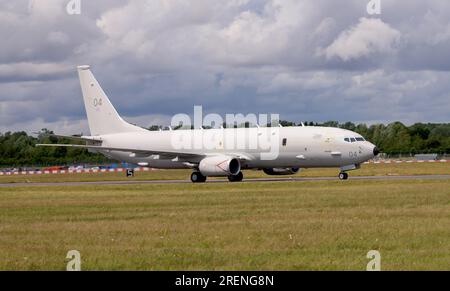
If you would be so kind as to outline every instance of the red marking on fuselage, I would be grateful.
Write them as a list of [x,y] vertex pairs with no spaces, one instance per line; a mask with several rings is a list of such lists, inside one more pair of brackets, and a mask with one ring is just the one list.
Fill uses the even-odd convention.
[[216,165],[216,167],[220,168],[221,170],[227,173],[228,171],[222,167],[222,164],[226,163],[228,160],[226,160]]

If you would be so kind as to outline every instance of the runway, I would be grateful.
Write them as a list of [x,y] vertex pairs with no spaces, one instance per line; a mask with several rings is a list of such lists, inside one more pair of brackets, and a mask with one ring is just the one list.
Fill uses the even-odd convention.
[[[99,185],[134,185],[157,184],[192,184],[191,180],[144,180],[140,181],[134,180],[128,180],[124,181],[105,181],[83,182],[65,182],[43,183],[34,182],[26,183],[14,183],[0,184],[0,188],[23,187],[30,187],[39,186],[43,187],[62,186],[76,186]],[[353,181],[394,180],[441,180],[450,179],[450,175],[413,175],[409,176],[350,176],[348,181],[341,181],[345,183],[349,181]],[[246,179],[241,183],[260,182],[297,182],[320,181],[339,181],[338,177],[289,177],[287,178],[262,178]],[[231,183],[224,179],[222,180],[210,180],[206,182],[206,184],[217,183]]]

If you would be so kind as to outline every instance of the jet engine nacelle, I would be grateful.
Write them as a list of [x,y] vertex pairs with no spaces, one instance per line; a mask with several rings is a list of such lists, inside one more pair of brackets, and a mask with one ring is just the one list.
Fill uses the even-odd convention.
[[268,175],[276,176],[285,175],[292,175],[297,174],[300,170],[300,168],[267,168],[262,170]]
[[205,158],[200,162],[199,167],[199,171],[205,176],[211,176],[215,177],[226,176],[233,176],[239,174],[241,167],[240,163],[238,159],[227,156],[214,156]]

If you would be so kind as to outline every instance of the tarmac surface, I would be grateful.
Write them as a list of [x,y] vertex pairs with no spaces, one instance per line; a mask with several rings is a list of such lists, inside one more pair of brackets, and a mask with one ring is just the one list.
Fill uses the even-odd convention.
[[[75,186],[98,185],[131,185],[154,184],[186,184],[193,183],[189,180],[134,180],[130,179],[125,181],[105,181],[83,182],[58,182],[46,183],[34,182],[26,183],[22,182],[18,183],[12,183],[0,184],[0,188],[21,187],[41,186],[45,187],[60,186]],[[413,176],[350,176],[348,181],[375,180],[441,180],[450,179],[450,175],[415,175]],[[296,182],[319,181],[339,181],[338,177],[289,177],[287,178],[266,178],[244,179],[243,183],[254,182]],[[227,179],[223,179],[221,180],[210,180],[205,183],[229,183]]]

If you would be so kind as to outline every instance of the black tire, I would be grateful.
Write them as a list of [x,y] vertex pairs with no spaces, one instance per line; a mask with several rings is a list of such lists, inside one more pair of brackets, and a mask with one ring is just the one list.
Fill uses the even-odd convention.
[[199,172],[193,172],[191,175],[191,181],[194,183],[202,183],[206,182],[206,177],[204,176]]
[[243,179],[243,174],[244,173],[240,172],[236,175],[228,176],[228,180],[231,182],[241,182]]
[[339,179],[342,180],[347,180],[348,178],[348,173],[343,172],[339,174]]

